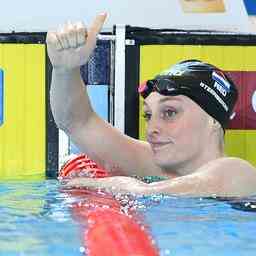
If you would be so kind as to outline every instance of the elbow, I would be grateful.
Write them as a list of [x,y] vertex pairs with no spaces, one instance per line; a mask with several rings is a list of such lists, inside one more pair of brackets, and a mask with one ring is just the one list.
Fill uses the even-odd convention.
[[67,134],[70,134],[71,129],[72,131],[71,125],[67,122],[63,122],[65,121],[55,118],[54,119],[55,123],[57,128],[63,131]]
[[65,117],[61,118],[54,118],[55,122],[57,127],[67,134],[68,136],[73,137],[73,135],[78,134],[78,131],[85,130],[87,129],[89,124],[92,123],[93,117],[98,116],[93,112],[89,115],[83,116],[79,118],[78,118],[74,115],[65,115]]

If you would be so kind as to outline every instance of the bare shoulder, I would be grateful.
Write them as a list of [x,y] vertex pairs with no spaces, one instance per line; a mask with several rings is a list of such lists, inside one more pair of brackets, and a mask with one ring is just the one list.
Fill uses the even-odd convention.
[[[211,161],[204,166],[202,166],[202,169],[212,169],[219,170],[217,169],[223,170],[227,170],[227,169],[231,172],[240,172],[245,173],[250,172],[252,171],[256,176],[256,169],[252,164],[247,161],[240,158],[234,157],[224,157]],[[201,169],[200,167],[199,171]]]
[[240,158],[232,157],[224,157],[212,161],[205,165],[202,170],[202,174],[204,171],[206,175],[209,175],[209,177],[215,177],[215,182],[218,182],[223,191],[227,192],[227,194],[234,195],[241,195],[239,196],[255,194],[256,190],[256,168],[250,163]]
[[241,197],[253,195],[256,195],[256,169],[248,162],[242,159],[231,157],[222,157],[207,163],[191,174],[155,183],[149,185],[151,192],[160,192],[170,194],[182,195],[197,196],[213,196],[211,195],[229,197]]

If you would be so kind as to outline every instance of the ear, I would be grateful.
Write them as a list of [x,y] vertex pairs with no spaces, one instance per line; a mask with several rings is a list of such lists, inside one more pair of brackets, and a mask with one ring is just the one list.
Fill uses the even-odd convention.
[[221,127],[220,123],[215,119],[214,118],[210,118],[211,126],[214,130],[219,130]]

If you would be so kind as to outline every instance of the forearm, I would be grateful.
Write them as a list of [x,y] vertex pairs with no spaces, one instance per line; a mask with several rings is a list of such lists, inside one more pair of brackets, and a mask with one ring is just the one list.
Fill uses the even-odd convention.
[[95,189],[103,189],[109,192],[116,193],[132,193],[140,195],[147,194],[147,190],[150,189],[148,185],[149,184],[143,183],[143,182],[131,177],[123,176],[115,176],[111,177],[94,179],[96,178],[75,178],[67,182],[68,183],[64,186],[68,188],[72,187],[76,187],[81,188],[81,187]]
[[[207,190],[207,186],[201,183],[200,178],[196,180],[190,181],[185,178],[178,178],[147,184],[139,180],[132,177],[120,176],[112,176],[114,177],[100,178],[102,179],[88,178],[75,178],[69,181],[67,184],[68,187],[84,187],[96,189],[102,189],[116,193],[133,193],[139,195],[149,195],[158,194],[192,196],[196,196],[201,195],[203,196],[210,195],[209,191]],[[200,191],[197,189],[201,189]]]
[[80,68],[63,71],[53,69],[51,86],[50,97],[51,108],[55,121],[59,128],[64,130],[68,132],[72,129],[72,125],[77,124],[86,123],[92,114],[94,113],[91,106],[87,92],[86,88],[81,78],[80,73]]

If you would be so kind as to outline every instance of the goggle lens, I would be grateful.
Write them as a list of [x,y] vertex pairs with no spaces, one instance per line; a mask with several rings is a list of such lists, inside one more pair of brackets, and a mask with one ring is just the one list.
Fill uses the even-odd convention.
[[139,86],[138,91],[143,98],[146,98],[151,92],[155,91],[163,95],[171,95],[173,91],[177,90],[178,89],[177,85],[174,81],[167,79],[152,79],[154,80],[149,80],[144,82]]

